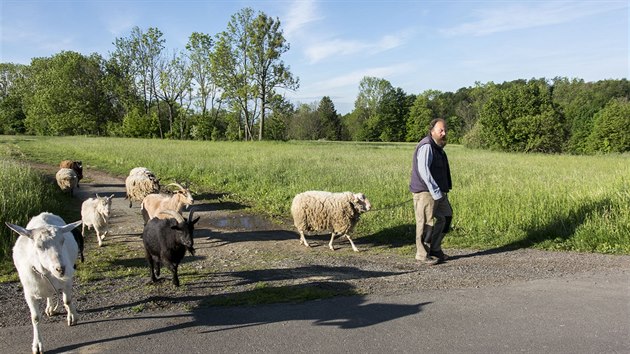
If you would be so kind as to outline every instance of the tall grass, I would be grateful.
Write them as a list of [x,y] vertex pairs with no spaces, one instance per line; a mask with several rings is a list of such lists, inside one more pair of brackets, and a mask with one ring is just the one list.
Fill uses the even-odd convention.
[[[21,150],[28,158],[55,164],[66,158],[83,159],[87,178],[91,169],[103,169],[124,177],[132,167],[143,166],[153,169],[163,181],[190,181],[196,193],[227,192],[232,199],[249,204],[253,209],[275,217],[288,218],[291,199],[297,193],[310,189],[363,192],[368,196],[375,210],[364,215],[356,231],[357,237],[407,253],[413,251],[414,219],[408,184],[414,144],[398,143],[271,142],[239,143],[72,137],[68,138],[32,138],[15,140]],[[470,150],[454,144],[446,148],[452,168],[454,188],[450,195],[454,210],[454,231],[445,238],[445,246],[485,249],[502,247],[511,248],[529,247],[609,253],[630,253],[630,155],[593,156],[537,155],[512,154]]]
[[31,217],[43,211],[49,211],[53,212],[61,209],[61,202],[56,191],[57,187],[49,181],[45,181],[42,175],[23,164],[11,159],[9,146],[0,144],[0,262],[8,259],[17,236],[14,232],[4,225],[7,222],[25,226]]

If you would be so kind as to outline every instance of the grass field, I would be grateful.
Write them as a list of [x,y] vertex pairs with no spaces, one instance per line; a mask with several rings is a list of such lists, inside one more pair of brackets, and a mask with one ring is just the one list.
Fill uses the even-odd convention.
[[[189,181],[195,193],[225,192],[230,199],[249,204],[253,210],[275,217],[288,218],[291,201],[295,194],[307,190],[351,191],[366,193],[375,210],[363,216],[354,235],[403,253],[413,253],[414,220],[408,185],[413,144],[400,143],[306,142],[211,142],[72,137],[0,137],[0,141],[20,158],[56,164],[63,159],[79,159],[84,162],[85,176],[92,169],[105,170],[124,177],[132,167],[145,166],[154,171],[164,184],[173,181]],[[543,249],[630,254],[630,155],[586,156],[512,154],[471,150],[452,144],[446,148],[451,165],[454,188],[449,196],[454,209],[454,231],[445,238],[444,247],[485,249],[530,247]]]

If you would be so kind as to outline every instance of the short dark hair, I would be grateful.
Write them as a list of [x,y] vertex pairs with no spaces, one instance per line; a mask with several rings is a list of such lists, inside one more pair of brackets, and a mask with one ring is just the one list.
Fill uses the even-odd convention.
[[446,128],[447,126],[447,124],[445,120],[441,118],[436,118],[431,121],[429,125],[429,132],[433,129],[438,122],[442,122]]

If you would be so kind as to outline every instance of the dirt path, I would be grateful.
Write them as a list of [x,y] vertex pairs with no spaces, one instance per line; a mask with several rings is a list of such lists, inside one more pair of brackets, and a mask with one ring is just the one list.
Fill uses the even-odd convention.
[[[201,216],[195,235],[196,256],[187,255],[180,269],[181,288],[175,288],[170,284],[171,275],[166,269],[161,276],[166,280],[156,284],[150,284],[141,241],[142,221],[138,202],[130,209],[125,196],[124,179],[88,169],[75,196],[77,203],[97,193],[104,195],[114,194],[111,222],[111,234],[105,239],[103,248],[98,248],[93,231],[86,234],[85,259],[114,247],[121,250],[119,255],[109,260],[99,279],[76,283],[75,291],[81,319],[85,320],[159,311],[189,310],[235,296],[255,296],[257,288],[281,288],[289,297],[306,289],[313,289],[340,294],[400,295],[424,290],[492,287],[538,279],[561,278],[572,275],[618,272],[626,274],[630,273],[630,256],[617,256],[529,250],[504,251],[446,250],[453,257],[444,264],[431,267],[420,265],[411,259],[391,252],[376,251],[360,239],[355,242],[362,252],[353,253],[348,243],[340,243],[334,253],[327,248],[327,236],[313,237],[316,247],[308,249],[300,245],[289,221],[277,223],[247,212],[247,207],[234,203],[220,202],[219,195],[196,195],[195,215]],[[31,323],[19,283],[0,284],[0,328]],[[34,165],[53,176],[57,168],[44,165]],[[44,319],[44,323],[63,321],[63,315]],[[116,276],[109,276],[107,267],[116,267]],[[121,276],[125,269],[129,269],[129,276]]]

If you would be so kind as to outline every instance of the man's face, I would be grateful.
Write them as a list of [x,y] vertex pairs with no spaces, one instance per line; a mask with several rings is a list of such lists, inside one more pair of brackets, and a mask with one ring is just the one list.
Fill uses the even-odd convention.
[[447,131],[446,127],[444,123],[440,121],[438,121],[435,125],[431,131],[431,135],[433,139],[439,146],[443,147],[446,145],[447,141]]

